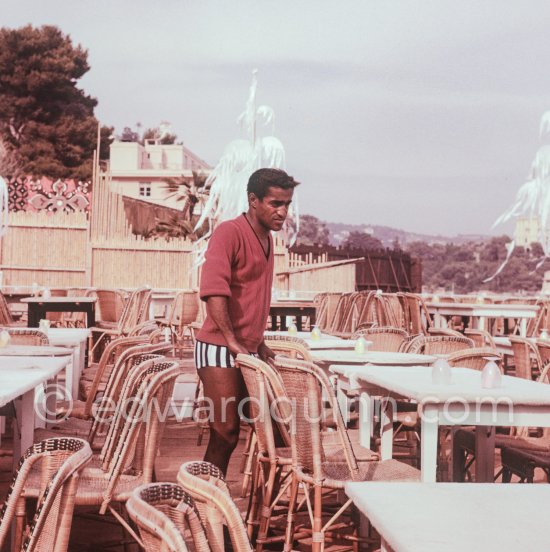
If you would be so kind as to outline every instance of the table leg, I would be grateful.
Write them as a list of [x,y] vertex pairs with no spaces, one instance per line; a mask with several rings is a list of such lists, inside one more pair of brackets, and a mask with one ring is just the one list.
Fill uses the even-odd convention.
[[526,337],[527,333],[527,319],[525,318],[521,318],[520,321],[520,336],[522,337]]
[[28,307],[28,328],[35,328],[39,327],[40,314],[40,310],[38,305],[29,302]]
[[375,400],[366,393],[361,393],[359,399],[359,439],[361,446],[371,449],[371,441],[373,432],[374,418],[374,410]]
[[493,482],[495,469],[494,457],[495,445],[495,428],[491,426],[476,426],[475,430],[476,442],[475,459],[476,457],[475,477],[476,483],[487,482]]
[[380,402],[380,413],[381,435],[381,443],[380,448],[381,456],[381,460],[391,459],[393,454],[393,399],[382,399]]
[[340,380],[337,380],[336,387],[336,392],[337,400],[343,419],[344,423],[347,425],[349,422],[349,400],[345,389],[344,389]]
[[33,443],[34,437],[34,421],[35,423],[34,407],[35,391],[32,389],[23,394],[20,406],[20,414],[18,408],[18,413],[17,417],[20,428],[20,437],[19,442],[15,443],[15,434],[18,432],[14,432],[14,462],[18,462],[22,452],[26,451]]
[[86,308],[87,321],[87,325],[89,328],[94,326],[95,324],[95,315],[94,306],[93,304],[89,304],[87,310]]
[[437,459],[438,443],[438,409],[433,405],[424,405],[420,413],[421,415],[421,478],[422,482],[436,482]]

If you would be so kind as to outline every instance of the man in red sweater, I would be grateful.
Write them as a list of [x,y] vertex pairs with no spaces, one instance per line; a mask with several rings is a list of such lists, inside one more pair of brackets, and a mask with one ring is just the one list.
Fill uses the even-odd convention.
[[200,282],[200,298],[206,302],[207,317],[197,339],[195,350],[195,361],[209,408],[210,438],[204,460],[213,463],[226,473],[230,457],[238,442],[240,426],[240,413],[244,412],[241,403],[248,395],[240,369],[235,366],[234,359],[238,353],[255,354],[264,360],[275,355],[264,343],[263,335],[270,308],[274,260],[271,231],[279,231],[284,224],[297,182],[284,171],[277,169],[259,169],[251,175],[247,187],[249,207],[247,212],[232,220],[223,222],[216,228],[209,242]]

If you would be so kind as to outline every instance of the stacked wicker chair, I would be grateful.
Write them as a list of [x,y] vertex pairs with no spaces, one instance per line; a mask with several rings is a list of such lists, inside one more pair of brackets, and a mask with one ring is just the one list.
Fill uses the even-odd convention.
[[192,340],[190,330],[190,325],[196,321],[199,314],[199,304],[198,291],[194,290],[181,290],[176,295],[172,303],[167,320],[160,320],[160,326],[170,328],[172,342],[177,350],[182,352],[187,349],[188,350],[192,349]]
[[[175,379],[182,373],[178,363],[161,358],[140,364],[141,374],[128,383],[131,387],[127,401],[117,407],[103,446],[101,453],[93,458],[91,467],[83,469],[80,476],[79,487],[75,497],[75,505],[93,507],[99,510],[100,516],[110,512],[130,534],[135,535],[134,531],[115,507],[115,503],[124,504],[136,487],[152,481],[154,468],[154,464],[165,419],[166,409],[172,395]],[[40,474],[31,474],[30,482],[25,489],[25,497],[36,498],[40,492]]]
[[81,400],[67,406],[71,409],[64,412],[60,407],[59,411],[66,417],[49,428],[35,430],[35,435],[40,438],[51,437],[59,435],[74,435],[87,438],[94,449],[103,446],[99,438],[105,434],[109,418],[104,414],[111,411],[115,405],[124,404],[128,399],[123,393],[131,389],[131,383],[142,370],[141,365],[146,362],[158,359],[172,347],[168,344],[152,344],[131,348],[122,353],[111,373],[104,392],[101,397],[95,400],[90,396],[84,404]]
[[126,504],[126,508],[131,518],[138,527],[141,537],[140,545],[144,548],[145,552],[185,552],[189,549],[184,538],[187,533],[196,552],[211,552],[203,526],[192,498],[182,487],[174,483],[152,483],[138,487],[132,494]]
[[[299,488],[302,487],[310,516],[312,547],[314,552],[322,550],[327,540],[360,542],[352,517],[346,524],[343,515],[351,505],[351,500],[336,506],[337,510],[335,514],[328,514],[328,521],[323,525],[323,515],[327,512],[328,492],[342,490],[347,481],[388,480],[419,480],[419,471],[395,460],[358,463],[346,434],[339,430],[340,446],[345,460],[331,461],[326,454],[321,434],[321,423],[322,411],[320,401],[320,388],[322,384],[318,373],[308,362],[277,357],[277,369],[283,381],[288,400],[292,406],[291,435],[292,459],[292,478],[288,516],[285,550],[290,550],[294,540],[295,512]],[[350,537],[349,529],[354,529],[354,533]]]
[[[31,446],[24,454],[19,463],[7,496],[0,512],[0,549],[5,541],[13,521],[15,520],[14,550],[66,552],[68,546],[75,495],[80,470],[91,460],[92,452],[87,442],[76,438],[55,438],[39,442]],[[27,525],[25,521],[25,496],[30,477],[33,472],[38,474],[37,494],[38,500],[33,520]],[[22,549],[21,545],[23,538],[25,542]]]
[[412,293],[400,293],[402,292],[396,294],[400,301],[402,307],[405,331],[410,335],[426,334],[429,327],[433,326],[432,321],[424,302],[420,296]]
[[215,466],[207,462],[187,462],[180,467],[177,477],[179,485],[193,498],[205,529],[209,544],[212,552],[223,552],[227,549],[224,540],[224,526],[227,527],[233,550],[241,552],[249,552],[253,550],[242,518],[239,511],[231,497],[222,472]]
[[90,395],[93,401],[98,392],[103,392],[110,373],[114,366],[118,357],[127,349],[136,346],[142,346],[148,343],[147,336],[132,336],[130,337],[121,337],[111,340],[103,351],[98,363],[90,363],[88,367],[84,369],[79,382],[80,396],[87,400]]
[[151,288],[142,287],[133,291],[127,301],[118,322],[113,326],[109,324],[105,327],[98,326],[91,328],[94,343],[90,351],[90,355],[93,359],[94,352],[98,347],[103,346],[104,339],[111,339],[114,337],[128,336],[135,332],[135,329],[148,320],[151,297]]

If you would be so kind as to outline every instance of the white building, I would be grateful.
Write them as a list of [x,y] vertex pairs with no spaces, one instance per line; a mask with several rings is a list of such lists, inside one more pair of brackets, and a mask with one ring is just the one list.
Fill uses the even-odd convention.
[[[539,217],[534,216],[532,217],[517,217],[516,222],[514,236],[516,246],[521,246],[525,248],[530,248],[532,243],[540,243],[544,246],[550,245],[550,237],[546,229],[541,229],[541,226]],[[546,246],[544,250],[548,250]]]
[[210,173],[211,167],[185,146],[176,144],[164,145],[155,140],[145,140],[145,145],[135,142],[125,142],[117,141],[111,144],[110,151],[109,172],[114,190],[124,195],[138,199],[174,208],[181,209],[182,203],[177,201],[176,197],[167,198],[168,193],[165,187],[167,179],[183,177],[191,181],[193,177],[193,171],[206,175]]

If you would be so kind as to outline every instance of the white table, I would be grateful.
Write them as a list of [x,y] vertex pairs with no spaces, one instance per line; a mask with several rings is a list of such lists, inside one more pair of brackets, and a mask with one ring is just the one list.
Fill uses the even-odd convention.
[[[299,332],[292,337],[298,337],[306,343],[311,350],[336,349],[354,349],[356,341],[354,340],[347,340],[333,336],[322,334],[319,339],[311,339],[311,332]],[[274,337],[284,335],[291,335],[287,333],[275,332],[265,332],[265,338]]]
[[88,339],[91,333],[88,328],[50,328],[46,333],[51,345],[57,346],[70,347],[73,351],[73,357],[71,370],[67,370],[66,385],[71,392],[73,398],[78,398],[80,377],[85,367],[85,358]]
[[[437,360],[436,356],[394,352],[373,351],[365,354],[367,361],[361,364],[339,364],[335,363],[329,366],[329,371],[337,376],[336,389],[337,398],[345,423],[349,422],[349,405],[348,392],[360,389],[361,386],[357,383],[356,376],[362,372],[364,366],[372,365],[385,366],[430,366]],[[370,449],[376,400],[371,397],[364,395],[360,405],[360,409],[367,408],[370,413],[366,417],[371,423],[362,423],[359,428],[362,445]]]
[[457,316],[471,317],[477,329],[487,329],[487,319],[495,318],[518,319],[520,324],[520,336],[526,336],[527,328],[527,321],[536,317],[539,307],[535,305],[521,304],[504,304],[466,303],[442,302],[428,302],[426,305],[428,312],[434,316],[434,325],[437,327],[446,327],[446,317]]
[[345,491],[357,507],[370,521],[382,537],[382,552],[459,552],[472,551],[495,552],[538,552],[549,549],[547,530],[548,514],[544,506],[550,502],[550,487],[546,485],[487,484],[371,482],[351,482],[346,484]]
[[354,377],[360,388],[360,424],[371,425],[369,407],[371,395],[382,396],[381,425],[383,429],[381,440],[381,455],[384,460],[392,457],[393,415],[395,399],[408,398],[418,402],[421,421],[421,462],[422,482],[436,482],[438,431],[440,425],[454,426],[469,425],[479,426],[476,431],[476,478],[480,481],[492,481],[494,472],[494,426],[509,426],[550,427],[550,385],[543,384],[509,376],[503,376],[501,388],[493,389],[481,389],[481,372],[464,368],[452,368],[452,382],[448,385],[432,383],[431,367],[396,367],[366,366]]
[[[18,411],[21,435],[19,444],[14,438],[14,460],[19,459],[21,452],[27,449],[33,442],[33,436],[35,424],[35,388],[46,382],[55,381],[57,374],[66,367],[70,360],[70,355],[57,357],[0,357],[0,407],[5,405],[18,397],[22,396],[20,415]],[[46,405],[47,413],[55,413],[55,393],[49,393]],[[17,432],[13,432],[16,437]]]

